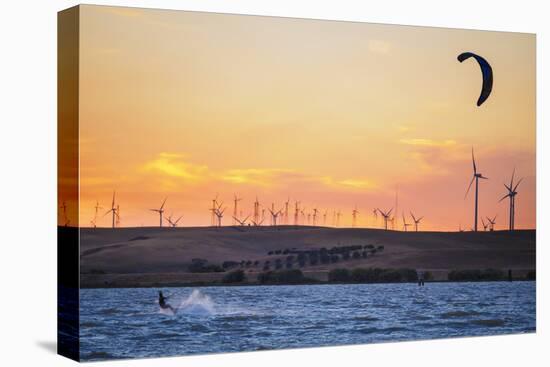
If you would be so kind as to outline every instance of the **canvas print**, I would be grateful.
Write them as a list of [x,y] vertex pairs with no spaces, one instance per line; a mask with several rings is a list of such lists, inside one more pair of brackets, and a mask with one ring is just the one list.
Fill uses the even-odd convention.
[[267,350],[536,332],[536,196],[535,35],[531,34],[100,6],[83,5],[59,12],[59,154],[58,233],[59,353],[83,361]]

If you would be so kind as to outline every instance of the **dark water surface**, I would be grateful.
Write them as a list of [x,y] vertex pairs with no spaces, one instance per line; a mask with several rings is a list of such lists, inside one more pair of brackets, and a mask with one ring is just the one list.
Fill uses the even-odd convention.
[[183,288],[167,288],[164,293],[172,296],[168,303],[178,308],[176,314],[160,311],[157,302],[157,289],[81,289],[80,342],[82,360],[95,360],[165,356],[204,353],[243,351],[367,343],[465,336],[471,336],[534,332],[536,327],[535,282],[495,282],[491,283],[432,283],[422,288],[411,284],[267,286]]

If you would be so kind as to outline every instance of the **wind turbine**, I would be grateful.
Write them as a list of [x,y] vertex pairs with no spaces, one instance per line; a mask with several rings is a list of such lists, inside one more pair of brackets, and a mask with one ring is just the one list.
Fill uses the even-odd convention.
[[238,219],[240,218],[233,217],[234,220],[239,223],[240,226],[244,226],[246,225],[246,221],[250,218],[250,215],[248,215],[244,220]]
[[338,210],[336,214],[336,227],[339,227],[340,225],[340,221],[341,215],[342,215],[340,210]]
[[505,184],[504,185],[509,192],[498,201],[500,202],[504,200],[504,199],[508,197],[510,202],[509,215],[509,231],[513,231],[515,227],[515,197],[517,194],[517,189],[523,178],[518,181],[514,187],[514,182],[515,169],[514,169],[509,186]]
[[412,212],[410,212],[411,216],[413,219],[415,227],[415,231],[418,232],[418,225],[423,218],[423,216],[419,218],[416,218]]
[[166,218],[169,223],[172,227],[176,227],[178,223],[181,219],[184,216],[180,216],[177,220],[173,221],[172,219],[173,215],[171,214],[170,216]]
[[316,226],[317,217],[318,209],[314,208],[313,211],[312,222],[313,226]]
[[159,209],[151,209],[149,210],[155,212],[159,213],[159,219],[160,227],[162,227],[163,221],[162,221],[164,210],[164,206],[167,199],[168,198],[165,198],[162,204]]
[[482,217],[481,219],[484,230],[485,231],[487,231],[487,229],[489,225],[488,221],[487,224]]
[[307,224],[306,223],[306,215],[305,210],[306,208],[304,207],[300,209],[302,224],[303,225]]
[[489,231],[494,231],[494,226],[496,223],[496,219],[497,215],[495,215],[492,219],[488,217],[487,218],[488,222],[489,220],[490,225],[489,229],[491,230]]
[[214,226],[216,222],[215,217],[216,219],[215,213],[217,206],[217,200],[219,195],[218,192],[213,200],[212,198],[212,206],[209,210],[211,211],[211,226]]
[[277,226],[277,219],[282,212],[282,209],[277,211],[275,209],[275,205],[276,204],[272,203],[272,208],[270,209],[268,209],[271,214],[272,218],[272,224],[273,226]]
[[464,198],[466,199],[467,196],[474,181],[475,179],[475,200],[474,221],[474,231],[477,232],[478,226],[478,199],[479,179],[489,179],[481,174],[483,173],[479,173],[478,174],[475,160],[473,146],[472,149],[472,154],[473,172],[473,176],[471,181],[469,185]]
[[377,227],[378,223],[378,212],[376,208],[373,209],[374,222],[374,226]]
[[405,232],[407,232],[407,228],[412,225],[411,223],[407,223],[405,217],[404,212],[402,212],[403,228]]
[[115,228],[115,218],[117,213],[117,209],[115,205],[115,192],[113,192],[112,202],[111,207],[104,215],[105,216],[110,213],[112,214],[112,228]]
[[[254,203],[253,222],[256,223],[260,222],[260,211],[259,213],[260,204],[258,200],[258,198],[256,195],[256,199]],[[263,222],[263,219],[262,220]]]
[[242,198],[238,198],[236,194],[234,196],[234,200],[233,217],[234,219],[233,224],[235,225],[237,220],[234,218],[238,217],[238,211],[237,206],[238,208],[238,202],[242,200]]
[[358,210],[356,205],[352,212],[352,227],[355,228],[357,224],[357,214],[359,214]]
[[94,217],[92,221],[91,222],[94,228],[96,228],[97,225],[98,213],[100,209],[104,209],[99,205],[99,203],[100,202],[96,201],[96,204],[94,208],[95,210]]
[[389,209],[391,210],[385,212],[379,209],[377,209],[379,213],[383,216],[384,220],[385,228],[386,231],[388,228],[388,220],[390,220],[390,217],[393,210],[393,208]]
[[299,223],[299,219],[300,209],[299,207],[300,203],[299,201],[295,201],[294,219],[294,225],[298,225]]
[[218,220],[218,227],[221,227],[221,224],[224,212],[225,212],[226,208],[222,209],[221,208],[223,205],[223,201],[215,210],[214,212]]
[[284,224],[287,225],[288,225],[288,220],[289,208],[290,198],[287,198],[287,200],[284,204],[284,214],[283,212]]
[[324,214],[323,215],[323,226],[326,226],[326,222],[327,218],[328,210],[325,210]]

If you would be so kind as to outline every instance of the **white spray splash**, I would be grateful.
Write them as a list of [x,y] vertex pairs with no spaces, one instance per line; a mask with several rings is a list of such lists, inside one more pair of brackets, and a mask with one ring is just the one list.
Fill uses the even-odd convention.
[[176,308],[178,313],[182,313],[200,315],[210,315],[215,313],[215,304],[209,296],[202,293],[200,290],[194,289],[190,295],[179,304]]
[[182,314],[194,316],[213,316],[211,315],[221,316],[249,315],[250,316],[259,314],[258,312],[238,307],[227,305],[218,305],[207,295],[203,293],[198,289],[194,289],[188,296],[183,299],[178,301],[178,297],[172,297],[173,301],[172,305],[173,310],[166,308],[164,309],[160,308],[160,313],[171,316]]

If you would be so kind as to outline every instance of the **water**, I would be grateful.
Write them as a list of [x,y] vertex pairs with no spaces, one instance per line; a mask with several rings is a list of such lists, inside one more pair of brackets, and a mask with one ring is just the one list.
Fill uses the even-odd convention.
[[321,346],[500,334],[534,332],[536,327],[535,282],[498,283],[433,283],[423,287],[410,284],[266,286],[182,288],[164,288],[165,295],[172,295],[167,303],[178,307],[176,314],[159,309],[156,289],[85,289],[81,291],[81,360],[100,360],[118,358],[132,358]]

